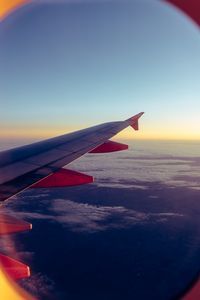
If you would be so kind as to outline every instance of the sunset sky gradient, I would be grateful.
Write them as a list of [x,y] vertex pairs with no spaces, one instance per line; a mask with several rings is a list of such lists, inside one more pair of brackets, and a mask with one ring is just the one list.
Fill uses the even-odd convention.
[[[200,126],[199,117],[200,103],[199,99],[200,89],[199,83],[200,71],[200,40],[199,29],[183,15],[162,1],[91,1],[60,1],[56,4],[51,1],[38,1],[26,5],[15,11],[0,22],[0,63],[1,117],[0,124],[1,128],[0,137],[8,138],[19,137],[32,137],[36,139],[47,137],[108,121],[123,120],[140,111],[146,111],[141,121],[141,130],[134,137],[148,139],[200,139]],[[132,130],[127,130],[119,135],[123,138],[133,138]]]

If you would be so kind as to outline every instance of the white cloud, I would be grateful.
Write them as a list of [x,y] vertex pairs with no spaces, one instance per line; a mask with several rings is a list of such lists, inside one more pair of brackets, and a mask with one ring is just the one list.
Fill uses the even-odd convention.
[[141,212],[126,208],[122,206],[101,206],[93,205],[85,203],[79,203],[69,200],[57,199],[47,202],[51,204],[47,207],[46,214],[39,213],[35,212],[16,212],[17,217],[23,218],[36,219],[44,219],[53,221],[58,222],[64,226],[69,228],[73,231],[78,232],[93,232],[102,231],[115,228],[127,228],[135,225],[136,224],[145,224],[149,222],[151,223],[167,221],[173,218],[179,218],[185,216],[181,214],[170,213],[172,212],[164,213],[147,213]]
[[52,293],[53,292],[55,292],[55,285],[53,281],[45,275],[44,275],[41,273],[37,273],[35,274],[31,274],[33,275],[29,278],[23,279],[20,281],[20,285],[33,295],[37,297],[48,298],[48,300]]

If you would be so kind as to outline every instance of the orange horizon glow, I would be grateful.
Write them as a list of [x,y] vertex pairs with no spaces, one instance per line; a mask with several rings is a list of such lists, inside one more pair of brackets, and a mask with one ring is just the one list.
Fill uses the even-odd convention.
[[0,3],[0,21],[4,19],[7,16],[13,11],[17,9],[25,4],[29,3],[31,1],[29,0],[1,0]]
[[[200,141],[200,133],[197,131],[185,130],[179,131],[179,129],[173,128],[169,130],[163,127],[159,129],[151,128],[143,128],[140,125],[140,130],[135,132],[132,128],[128,128],[121,132],[116,135],[113,139],[140,140],[186,140],[191,141],[193,140]],[[69,133],[83,129],[92,126],[91,124],[87,124],[84,126],[62,126],[55,128],[43,127],[37,128],[30,126],[26,127],[12,128],[13,127],[7,128],[3,128],[3,129],[0,135],[0,139],[46,139],[57,136]]]

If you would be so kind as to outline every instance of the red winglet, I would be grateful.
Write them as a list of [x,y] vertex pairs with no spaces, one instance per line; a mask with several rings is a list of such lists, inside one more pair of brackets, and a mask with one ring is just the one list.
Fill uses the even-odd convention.
[[136,130],[140,130],[139,129],[138,121],[140,117],[144,114],[144,112],[140,112],[140,113],[132,117],[127,120],[132,128]]
[[26,231],[32,229],[32,224],[29,223],[15,218],[12,216],[8,215],[0,214],[0,235],[5,234],[15,233],[17,232]]
[[32,186],[34,188],[40,188],[57,187],[61,187],[78,185],[90,183],[94,181],[93,177],[85,174],[67,169],[60,169],[60,170],[50,175]]
[[16,260],[2,254],[0,254],[0,264],[3,268],[8,276],[12,277],[11,278],[16,280],[19,279],[25,278],[30,276],[30,268],[26,265]]
[[88,153],[106,153],[111,152],[124,150],[128,149],[128,145],[111,141],[108,140],[108,141],[97,147]]

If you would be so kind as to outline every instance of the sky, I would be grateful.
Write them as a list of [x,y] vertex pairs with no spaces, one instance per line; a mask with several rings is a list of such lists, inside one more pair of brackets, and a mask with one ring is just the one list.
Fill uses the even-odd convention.
[[199,120],[200,102],[200,87],[199,83],[200,71],[200,37],[198,27],[182,14],[163,1],[150,0],[126,1],[117,0],[113,1],[59,1],[35,0],[13,12],[0,22],[0,99],[1,103],[0,122],[0,138],[29,138],[38,139],[52,136],[109,121],[123,120],[141,111],[146,112],[141,121],[141,130],[135,134],[129,129],[120,134],[118,138],[155,139],[200,139],[200,124]]

